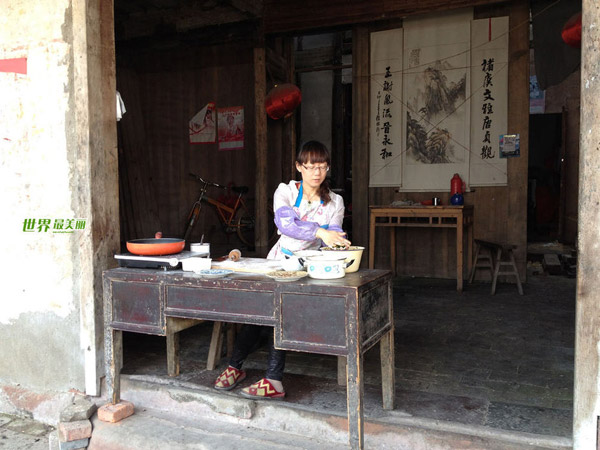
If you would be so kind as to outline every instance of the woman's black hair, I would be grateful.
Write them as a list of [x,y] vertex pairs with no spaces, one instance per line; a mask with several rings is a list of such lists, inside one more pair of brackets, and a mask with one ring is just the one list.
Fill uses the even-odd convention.
[[[331,161],[330,154],[326,146],[322,143],[316,140],[312,140],[304,143],[297,155],[296,162],[302,165],[309,164],[315,164],[326,163],[329,168]],[[321,184],[319,190],[319,195],[324,205],[328,204],[331,200],[330,193],[328,178],[326,178]]]

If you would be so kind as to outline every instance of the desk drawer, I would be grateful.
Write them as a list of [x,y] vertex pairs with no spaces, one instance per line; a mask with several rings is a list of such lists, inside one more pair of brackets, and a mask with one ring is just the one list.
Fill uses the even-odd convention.
[[280,303],[281,317],[275,328],[275,344],[277,348],[335,355],[345,355],[347,338],[346,334],[347,324],[346,320],[347,302],[346,296],[309,293],[282,292],[280,296]]
[[221,287],[214,288],[198,287],[184,287],[169,285],[166,288],[166,314],[179,317],[196,318],[210,320],[226,321],[270,325],[274,324],[274,292],[268,292],[225,289]]
[[155,334],[164,334],[164,321],[161,309],[161,288],[161,284],[111,280],[112,300],[112,317],[111,326],[116,329],[127,331],[141,332]]

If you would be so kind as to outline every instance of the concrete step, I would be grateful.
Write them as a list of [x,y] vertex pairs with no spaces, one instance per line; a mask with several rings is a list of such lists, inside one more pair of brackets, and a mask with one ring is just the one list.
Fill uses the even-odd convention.
[[329,441],[297,436],[289,433],[235,426],[223,421],[210,420],[205,418],[174,416],[163,411],[147,409],[137,410],[135,414],[117,424],[110,424],[99,421],[95,416],[93,423],[94,431],[87,450],[180,450],[184,449],[197,450],[228,450],[233,449],[256,450],[286,450],[299,449],[320,450],[324,448],[335,449],[343,449],[347,446],[333,444]]
[[[244,448],[278,449],[293,448],[313,449],[330,448],[348,448],[347,416],[324,409],[317,410],[285,401],[256,401],[244,398],[235,393],[218,392],[208,387],[158,377],[135,375],[122,375],[122,399],[133,402],[136,408],[134,415],[116,424],[107,424],[94,420],[94,429],[89,448],[93,450],[116,449],[122,450],[145,449],[218,449]],[[397,411],[386,411],[384,415],[365,418],[365,449],[408,449],[412,450],[461,449],[511,450],[572,449],[572,439],[501,430],[482,426],[462,424],[416,417]]]

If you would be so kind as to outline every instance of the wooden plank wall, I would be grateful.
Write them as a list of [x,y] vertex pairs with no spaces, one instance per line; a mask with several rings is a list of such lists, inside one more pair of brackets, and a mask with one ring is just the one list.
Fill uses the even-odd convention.
[[255,225],[256,245],[259,256],[263,257],[266,256],[269,250],[267,247],[268,239],[267,220],[269,220],[266,214],[268,201],[266,193],[267,168],[269,164],[268,154],[267,119],[265,108],[266,86],[266,54],[264,46],[253,49],[254,87],[254,100],[255,144],[256,153],[255,164],[256,169],[255,190],[255,199],[256,221]]
[[[508,160],[508,187],[479,187],[465,195],[465,204],[474,205],[476,238],[511,242],[517,245],[516,258],[521,277],[525,280],[526,264],[528,125],[529,106],[528,75],[528,3],[523,1],[514,1],[505,6],[481,7],[475,10],[475,18],[509,15],[509,27],[511,31],[509,41],[509,133],[520,133],[521,157]],[[456,277],[456,245],[455,234],[452,230],[401,228],[397,230],[397,258],[396,269],[399,274],[406,275],[452,278]],[[359,193],[360,203],[353,199],[353,216],[354,244],[363,245],[368,244],[368,214],[360,193],[368,190],[368,205],[385,205],[397,200],[407,199],[420,202],[435,196],[442,198],[442,204],[449,204],[450,196],[448,192],[409,193],[396,193],[394,188],[368,188],[368,172],[359,169],[367,160],[368,144],[354,139],[354,193]],[[378,230],[375,267],[388,268],[390,263],[389,257],[387,231]],[[364,86],[357,83],[354,87],[355,103],[354,112],[369,111],[368,97],[364,95]],[[368,45],[368,33],[355,33],[353,44],[363,55],[363,47]],[[355,136],[368,136],[368,120],[355,120],[355,125],[363,130],[354,130]],[[368,58],[366,63],[361,60],[354,64],[354,71],[368,69]],[[359,75],[355,73],[355,82]]]
[[[254,197],[256,174],[255,148],[254,77],[252,42],[247,42],[189,49],[171,49],[163,51],[131,51],[118,55],[117,86],[126,104],[127,112],[119,123],[120,133],[120,151],[124,156],[125,165],[121,167],[122,217],[129,217],[129,223],[123,226],[122,240],[153,237],[154,231],[161,230],[166,237],[182,237],[184,230],[185,218],[199,192],[199,184],[187,174],[192,171],[202,177],[221,184],[233,183],[250,187],[250,197]],[[245,118],[245,146],[244,150],[218,151],[217,144],[190,145],[188,135],[188,121],[211,100],[219,107],[243,106]],[[228,243],[228,237],[220,231],[216,213],[213,209],[203,208],[199,222],[194,230],[191,241],[197,241],[204,231],[206,241],[217,243]],[[268,185],[266,195],[271,196],[275,186]],[[222,191],[212,190],[214,196],[223,195]],[[231,236],[230,243],[239,243],[235,236]]]
[[119,163],[120,218],[122,247],[125,240],[148,237],[152,237],[156,231],[160,229],[160,220],[158,216],[157,201],[152,180],[154,172],[154,160],[145,156],[147,148],[142,109],[139,78],[136,72],[127,68],[121,68],[119,72],[118,89],[127,100],[125,119],[118,123]]

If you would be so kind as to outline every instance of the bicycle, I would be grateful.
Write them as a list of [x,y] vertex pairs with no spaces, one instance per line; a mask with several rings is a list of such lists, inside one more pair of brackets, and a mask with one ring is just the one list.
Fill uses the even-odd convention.
[[[242,242],[250,247],[254,247],[255,243],[255,217],[253,212],[248,207],[243,197],[250,189],[246,186],[224,186],[213,182],[207,181],[195,174],[189,173],[201,183],[200,193],[198,198],[193,205],[188,215],[186,222],[186,228],[183,239],[187,242],[191,234],[192,230],[198,219],[202,206],[202,202],[206,202],[215,207],[224,232],[227,233],[237,233],[237,235]],[[234,191],[237,195],[234,202],[232,199],[232,205],[227,204],[219,200],[206,195],[207,189],[210,187]],[[277,236],[272,207],[268,206],[268,244],[271,244]]]

